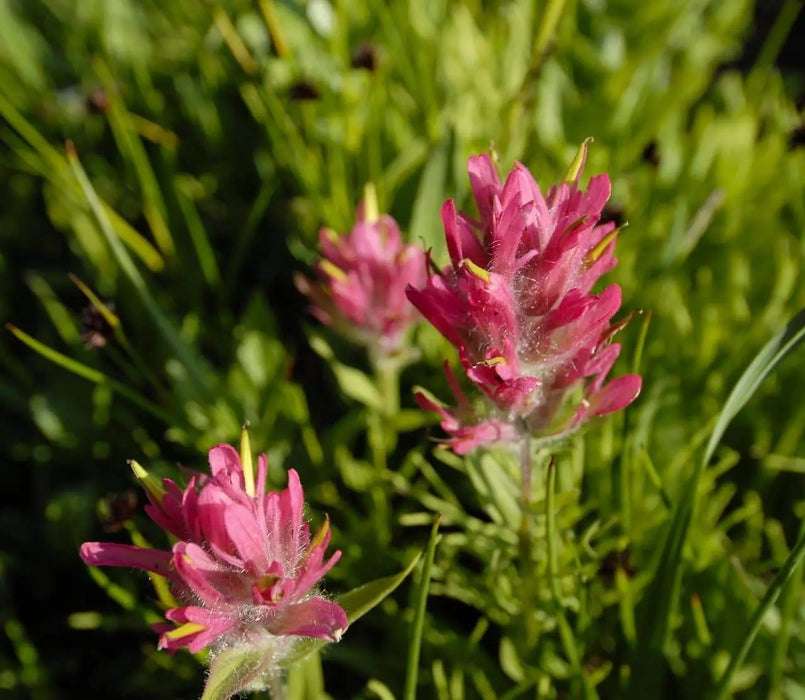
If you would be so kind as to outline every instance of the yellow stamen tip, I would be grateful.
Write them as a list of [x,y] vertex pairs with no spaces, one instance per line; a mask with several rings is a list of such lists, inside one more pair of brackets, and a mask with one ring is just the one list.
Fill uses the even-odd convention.
[[461,263],[468,268],[470,272],[483,281],[487,283],[491,282],[491,277],[487,271],[476,264],[471,260],[469,258],[465,258]]
[[180,638],[203,631],[207,628],[199,623],[187,622],[173,630],[169,631],[164,634],[165,637],[172,640]]
[[249,426],[248,422],[243,425],[241,434],[240,447],[240,452],[241,464],[243,469],[246,493],[250,496],[255,496],[256,489],[255,484],[254,464],[251,449],[248,431]]
[[564,181],[567,184],[573,184],[578,185],[579,179],[586,161],[589,144],[593,142],[593,138],[588,136],[581,145],[565,176]]
[[373,223],[379,220],[380,216],[379,207],[376,189],[373,183],[367,182],[364,188],[363,210],[364,220],[368,223]]
[[347,274],[330,261],[326,259],[322,259],[319,264],[322,271],[328,276],[335,279],[343,281],[348,279]]
[[603,254],[611,242],[617,235],[620,229],[615,229],[605,236],[593,249],[589,251],[585,258],[585,263],[589,266],[596,262]]
[[135,477],[144,489],[156,499],[160,504],[167,493],[161,481],[156,477],[150,474],[135,460],[129,460],[128,463],[133,472]]

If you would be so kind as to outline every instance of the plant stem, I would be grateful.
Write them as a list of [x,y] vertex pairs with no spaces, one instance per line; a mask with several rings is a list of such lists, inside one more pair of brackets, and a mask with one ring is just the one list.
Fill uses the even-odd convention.
[[522,509],[520,530],[519,534],[520,540],[520,555],[524,563],[531,564],[531,534],[533,519],[531,511],[532,487],[532,465],[531,442],[530,436],[526,433],[521,439],[520,448],[521,488],[521,505]]
[[271,700],[287,700],[288,696],[282,676],[278,674],[271,676],[268,688],[268,695]]
[[534,60],[536,68],[540,67],[548,50],[563,12],[565,4],[565,0],[547,0],[544,11],[540,19],[540,24],[534,46]]
[[532,497],[532,464],[531,441],[530,435],[524,430],[520,445],[521,487],[521,521],[518,533],[520,567],[523,584],[522,591],[522,607],[523,621],[527,647],[536,642],[537,634],[534,616],[534,610],[536,591],[536,571],[532,553],[532,543],[533,515],[531,511]]

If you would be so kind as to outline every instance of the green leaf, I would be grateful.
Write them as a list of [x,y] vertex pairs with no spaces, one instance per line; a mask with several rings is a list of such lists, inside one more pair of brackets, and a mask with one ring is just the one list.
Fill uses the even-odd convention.
[[315,334],[310,334],[309,341],[311,348],[321,357],[329,363],[341,390],[346,395],[367,407],[379,412],[383,410],[383,399],[379,390],[371,378],[359,370],[342,364],[338,362],[332,349],[324,338]]
[[[379,604],[394,591],[411,572],[416,565],[422,555],[420,551],[403,570],[394,575],[374,580],[350,591],[336,598],[336,602],[345,610],[349,623],[352,624]],[[282,666],[289,666],[300,661],[315,652],[323,648],[328,642],[324,640],[312,640],[301,643],[293,653],[282,662]]]
[[168,425],[172,425],[175,421],[173,417],[135,391],[117,381],[112,379],[100,371],[67,356],[48,346],[11,324],[6,324],[6,328],[18,339],[39,355],[68,371],[89,381],[94,384],[107,386],[115,392],[131,401]]
[[211,666],[207,681],[201,700],[226,700],[247,687],[252,680],[267,666],[266,658],[271,656],[264,647],[248,647],[228,650],[217,655]]
[[372,380],[365,374],[359,370],[339,363],[332,363],[332,369],[340,388],[344,394],[364,405],[377,411],[381,411],[383,406],[383,400],[378,389]]

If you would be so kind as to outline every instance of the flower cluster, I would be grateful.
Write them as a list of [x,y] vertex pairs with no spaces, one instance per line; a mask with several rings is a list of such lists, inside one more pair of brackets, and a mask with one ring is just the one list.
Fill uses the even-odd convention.
[[165,612],[169,622],[156,626],[161,634],[159,647],[174,650],[186,646],[192,653],[209,646],[214,650],[239,646],[270,647],[272,666],[293,648],[294,637],[313,637],[337,642],[347,626],[347,617],[342,607],[314,593],[315,585],[340,557],[339,550],[324,560],[330,535],[327,521],[312,539],[304,515],[303,491],[296,471],[288,471],[288,487],[280,492],[266,491],[267,462],[264,454],[259,457],[256,479],[250,453],[243,449],[243,460],[230,445],[218,445],[208,452],[212,475],[194,474],[184,490],[168,478],[160,482],[135,463],[131,466],[145,487],[150,503],[145,509],[151,519],[177,540],[170,552],[114,543],[86,542],[79,553],[88,565],[136,567],[166,577],[179,605]]
[[312,302],[312,313],[322,322],[364,345],[379,358],[389,356],[399,352],[404,331],[418,319],[418,314],[406,298],[406,285],[424,285],[427,274],[424,252],[416,246],[403,244],[398,225],[390,215],[378,215],[373,190],[367,187],[367,196],[358,211],[356,224],[348,235],[341,236],[330,229],[320,231],[320,244],[323,256],[316,268],[320,280],[318,284],[298,275],[296,285]]
[[421,406],[439,412],[454,451],[465,454],[479,444],[517,439],[522,433],[549,440],[568,433],[587,419],[622,409],[634,400],[642,387],[639,375],[629,375],[604,383],[621,349],[610,339],[617,328],[610,321],[621,305],[621,289],[614,283],[597,295],[590,292],[600,276],[615,265],[614,248],[617,231],[613,223],[598,223],[611,190],[607,175],[593,176],[586,191],[579,190],[578,181],[586,153],[586,143],[565,182],[551,188],[544,196],[527,168],[518,163],[502,185],[490,156],[470,157],[468,171],[479,214],[478,220],[457,212],[454,200],[445,201],[441,213],[452,264],[421,287],[409,286],[408,298],[457,349],[468,378],[482,390],[494,408],[494,416],[478,416],[448,369],[448,377],[459,405],[451,410],[421,393],[418,397]]

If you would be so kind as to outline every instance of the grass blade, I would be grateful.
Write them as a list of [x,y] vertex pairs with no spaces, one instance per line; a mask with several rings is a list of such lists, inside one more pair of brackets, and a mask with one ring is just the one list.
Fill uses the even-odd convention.
[[437,516],[432,528],[430,538],[427,546],[420,578],[415,616],[412,629],[412,634],[409,646],[403,700],[415,700],[416,696],[417,681],[422,637],[423,633],[428,592],[436,546],[439,540],[438,530],[441,516]]
[[[805,309],[803,309],[779,332],[762,349],[741,376],[724,405],[703,454],[688,482],[676,508],[650,588],[644,602],[642,628],[651,630],[641,653],[647,653],[656,662],[669,636],[671,620],[681,584],[683,548],[696,503],[696,497],[700,478],[730,422],[749,400],[769,374],[805,339]],[[638,666],[640,671],[636,681],[640,693],[650,692],[649,687],[655,687],[660,675],[652,664],[645,661]],[[641,687],[641,682],[650,683],[645,687]]]
[[721,700],[727,696],[734,677],[747,654],[759,630],[766,612],[774,604],[785,585],[805,558],[805,535],[802,535],[770,585],[752,617],[747,633],[737,651],[733,656],[727,669],[721,679],[717,687],[715,696],[716,700]]
[[85,172],[71,144],[68,149],[68,160],[104,235],[121,269],[135,289],[155,324],[195,382],[197,389],[207,398],[211,397],[211,390],[197,358],[165,315],[150,292],[146,283],[140,272],[116,235],[96,193]]
[[39,355],[68,371],[95,384],[109,386],[113,391],[126,398],[155,417],[169,425],[173,425],[175,421],[173,417],[126,386],[112,379],[102,372],[73,359],[42,343],[18,328],[8,323],[5,327],[18,339]]

